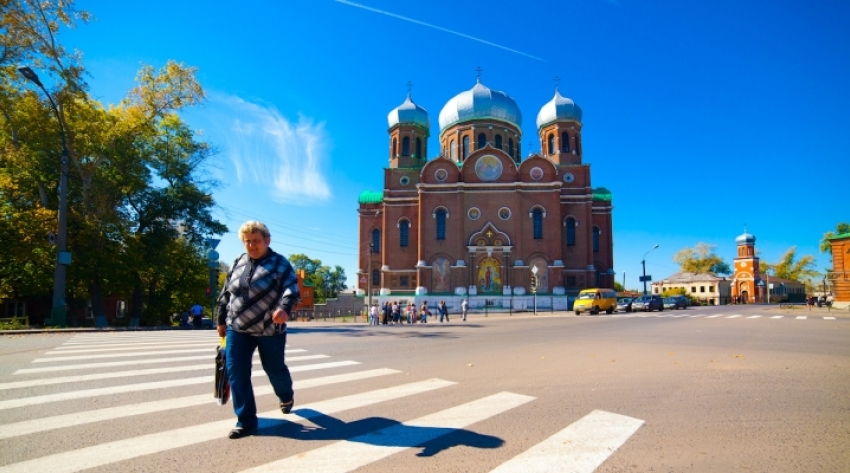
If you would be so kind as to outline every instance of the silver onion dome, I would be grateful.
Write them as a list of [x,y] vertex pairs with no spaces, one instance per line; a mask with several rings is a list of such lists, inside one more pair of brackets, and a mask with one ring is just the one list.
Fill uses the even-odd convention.
[[388,126],[391,128],[400,124],[411,124],[418,125],[427,129],[430,127],[428,114],[426,110],[412,101],[409,93],[407,97],[401,105],[389,112],[388,117]]
[[516,101],[503,92],[491,90],[479,82],[471,89],[460,93],[448,101],[439,114],[439,123],[441,132],[452,125],[462,122],[479,119],[494,119],[512,124],[521,129],[522,116]]
[[543,106],[538,114],[536,122],[538,128],[553,122],[565,120],[573,120],[581,122],[582,115],[582,111],[578,105],[572,100],[562,96],[556,89],[555,97]]
[[745,232],[737,237],[735,241],[736,241],[736,244],[755,244],[756,239],[754,235],[747,233],[745,229]]

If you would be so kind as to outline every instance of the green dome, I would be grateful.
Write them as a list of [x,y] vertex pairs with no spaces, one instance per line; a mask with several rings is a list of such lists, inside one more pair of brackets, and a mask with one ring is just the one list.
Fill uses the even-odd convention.
[[359,196],[358,200],[359,204],[375,204],[382,203],[383,199],[383,191],[363,191]]

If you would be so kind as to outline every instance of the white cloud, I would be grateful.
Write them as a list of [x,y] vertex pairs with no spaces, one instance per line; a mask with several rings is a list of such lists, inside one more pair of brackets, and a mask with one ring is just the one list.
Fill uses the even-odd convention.
[[216,136],[213,141],[222,145],[222,154],[232,161],[237,183],[254,186],[266,187],[269,197],[279,202],[307,204],[316,200],[326,201],[332,197],[322,169],[323,164],[327,162],[330,149],[330,141],[323,124],[299,115],[298,122],[291,122],[273,107],[251,103],[237,96],[211,92],[208,96],[205,118],[215,120],[214,127],[220,136]]

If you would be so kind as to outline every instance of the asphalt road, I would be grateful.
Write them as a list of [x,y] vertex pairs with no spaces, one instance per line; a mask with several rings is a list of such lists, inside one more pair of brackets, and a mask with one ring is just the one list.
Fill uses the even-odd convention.
[[277,404],[264,376],[254,378],[260,412],[270,412],[257,436],[233,441],[225,437],[234,420],[230,406],[217,407],[211,397],[212,331],[20,335],[0,337],[0,471],[178,471],[231,472],[266,466],[266,471],[508,471],[693,472],[850,472],[850,315],[759,306],[722,306],[644,314],[622,314],[576,317],[571,314],[473,316],[465,323],[454,316],[449,324],[382,326],[301,323],[290,327],[288,360],[296,383],[296,417],[272,412]]

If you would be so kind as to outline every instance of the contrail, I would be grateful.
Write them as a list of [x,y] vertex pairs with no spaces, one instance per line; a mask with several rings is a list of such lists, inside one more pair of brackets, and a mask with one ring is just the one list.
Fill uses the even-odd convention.
[[403,20],[428,27],[476,41],[488,45],[492,46],[540,61],[546,62],[544,59],[516,50],[465,34],[434,25],[388,12],[366,6],[346,0],[335,0],[336,2],[378,13]]

